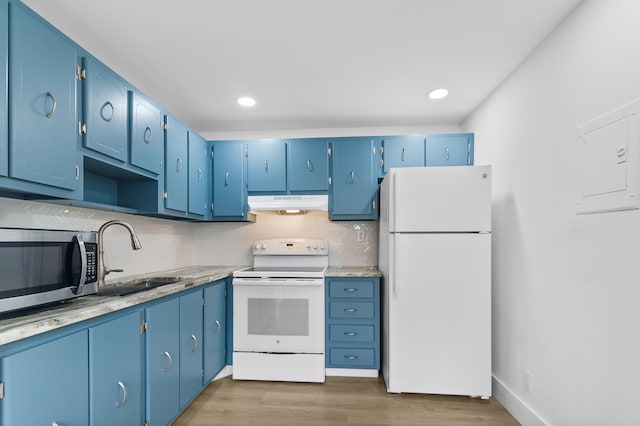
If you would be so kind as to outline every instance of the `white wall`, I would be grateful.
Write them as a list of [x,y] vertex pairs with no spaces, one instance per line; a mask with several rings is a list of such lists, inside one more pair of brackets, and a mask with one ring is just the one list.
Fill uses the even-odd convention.
[[[493,368],[496,396],[525,424],[544,422],[556,425],[640,425],[640,273],[638,269],[640,250],[640,210],[578,216],[574,214],[578,186],[579,158],[577,150],[577,126],[640,96],[640,1],[584,1],[568,18],[463,124],[463,130],[476,133],[476,164],[493,164],[494,223],[493,282]],[[523,373],[526,369],[532,376],[532,394],[524,390]]]

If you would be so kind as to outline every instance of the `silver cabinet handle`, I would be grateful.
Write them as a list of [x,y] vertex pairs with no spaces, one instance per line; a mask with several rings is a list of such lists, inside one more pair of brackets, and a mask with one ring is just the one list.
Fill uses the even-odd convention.
[[312,170],[312,164],[309,158],[307,161],[307,169],[310,173]]
[[345,308],[344,311],[346,313],[354,313],[358,311],[358,309],[354,308]]
[[[101,111],[101,117],[108,123],[112,122],[113,118],[115,114],[115,109],[113,104],[109,101],[108,101],[102,106]],[[105,107],[109,106],[111,110],[111,113],[109,117],[106,117],[104,113]]]
[[405,149],[403,146],[401,154],[401,161],[404,162],[405,160]]
[[268,160],[265,160],[264,163],[264,167],[265,173],[268,173]]
[[225,177],[225,186],[228,186],[229,184],[229,172],[226,172]]
[[359,333],[353,332],[344,332],[345,337],[346,336],[351,336],[349,337],[355,336]]
[[356,288],[344,288],[343,291],[348,293],[352,293],[358,291],[358,289]]
[[183,164],[181,159],[179,158],[177,158],[177,165],[176,163],[177,169],[177,173],[180,173],[182,169]]
[[355,183],[355,173],[352,169],[351,174],[351,183]]
[[359,356],[353,355],[345,355],[344,358],[348,360],[355,360],[359,358]]
[[165,351],[164,354],[168,360],[168,364],[167,366],[164,370],[164,372],[168,372],[171,368],[172,366],[172,358],[169,352],[167,351]]
[[201,181],[203,176],[203,172],[202,169],[198,168],[197,169],[197,181],[199,182]]
[[54,96],[51,92],[47,92],[46,95],[46,96],[51,99],[52,103],[51,109],[50,110],[46,115],[47,118],[52,118],[55,113],[57,105],[57,103]]
[[192,340],[193,338],[194,344],[192,351],[194,354],[197,351],[198,347],[198,340],[194,333],[191,336]]
[[221,325],[220,321],[216,320],[215,323],[217,327],[216,334],[214,335],[218,336],[220,335],[221,329]]
[[55,422],[52,422],[52,426],[59,426],[58,422],[57,421],[53,421]]
[[449,150],[447,146],[445,149],[446,157],[447,162],[449,159]]
[[125,404],[127,397],[126,387],[122,381],[118,381],[117,383],[122,392],[122,394],[123,396],[121,401],[117,404],[117,408],[120,408]]
[[148,125],[145,129],[143,137],[145,143],[150,144],[152,140],[153,134],[152,135],[152,130]]

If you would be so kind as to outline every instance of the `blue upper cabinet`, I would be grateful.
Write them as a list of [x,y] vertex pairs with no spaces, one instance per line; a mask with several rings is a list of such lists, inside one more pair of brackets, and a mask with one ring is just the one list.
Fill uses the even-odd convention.
[[287,165],[287,184],[288,190],[293,192],[300,191],[328,191],[328,141],[324,139],[293,139],[288,142]]
[[189,163],[188,167],[189,173],[189,184],[188,182],[189,196],[188,207],[189,213],[201,216],[205,216],[207,211],[207,199],[206,195],[208,186],[207,185],[208,178],[207,165],[208,154],[206,141],[194,132],[189,131],[189,152],[188,150]]
[[167,116],[166,129],[166,149],[165,192],[164,196],[165,200],[165,208],[186,213],[188,205],[188,128],[171,116]]
[[130,147],[131,155],[130,160],[131,164],[156,174],[160,175],[163,171],[164,143],[164,117],[160,110],[157,106],[137,92],[133,91],[129,93],[129,101],[131,118],[130,125]]
[[245,180],[245,170],[244,143],[233,141],[220,141],[214,143],[212,149],[213,160],[212,161],[212,198],[212,214],[214,219],[218,219],[241,220],[246,217],[247,211],[247,194]]
[[474,134],[470,133],[465,134],[452,134],[430,135],[426,137],[425,162],[425,166],[451,166],[474,165]]
[[88,57],[84,59],[83,102],[83,117],[85,126],[83,139],[85,147],[106,155],[122,162],[126,162],[128,158],[128,139],[127,135],[128,123],[128,85],[112,71],[93,58]]
[[0,156],[0,176],[7,176],[8,172],[8,158],[6,154],[8,151],[8,127],[7,123],[8,117],[8,99],[7,95],[8,79],[7,71],[8,59],[8,4],[6,0],[0,0],[0,10],[3,10],[0,14],[0,152],[3,152]]
[[247,152],[248,165],[247,169],[248,187],[248,192],[282,192],[286,191],[286,141],[278,140],[269,141],[263,140],[261,141],[253,141],[248,143]]
[[9,6],[10,33],[9,38],[9,71],[11,78],[9,89],[10,111],[10,176],[16,178],[70,190],[79,188],[78,136],[77,93],[76,70],[78,63],[76,46],[50,25],[18,2],[12,2]]
[[412,135],[410,136],[392,136],[383,138],[382,144],[383,152],[383,169],[385,174],[390,168],[397,167],[421,167],[425,166],[425,136],[419,135]]
[[89,421],[88,354],[87,332],[85,330],[18,353],[1,359],[2,378],[5,388],[5,395],[0,401],[1,425],[87,425]]
[[368,137],[354,137],[352,138],[340,138],[331,143],[330,171],[329,212],[329,218],[333,220],[349,220],[374,219],[378,217],[377,198],[377,173],[374,174],[373,167],[375,155],[375,140]]

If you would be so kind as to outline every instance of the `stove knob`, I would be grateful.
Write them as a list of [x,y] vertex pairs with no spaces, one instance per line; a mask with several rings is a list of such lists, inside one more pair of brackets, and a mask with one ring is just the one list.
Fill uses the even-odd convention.
[[258,243],[256,243],[254,247],[255,250],[259,250],[260,248],[260,244]]
[[265,250],[267,248],[266,244],[263,243],[261,246],[262,250]]

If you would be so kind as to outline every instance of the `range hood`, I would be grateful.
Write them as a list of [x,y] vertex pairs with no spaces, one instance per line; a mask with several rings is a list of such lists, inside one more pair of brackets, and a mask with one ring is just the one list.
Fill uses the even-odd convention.
[[298,213],[308,211],[328,211],[328,195],[266,195],[264,196],[248,196],[248,202],[250,211],[258,212],[263,211],[274,211],[292,213]]

